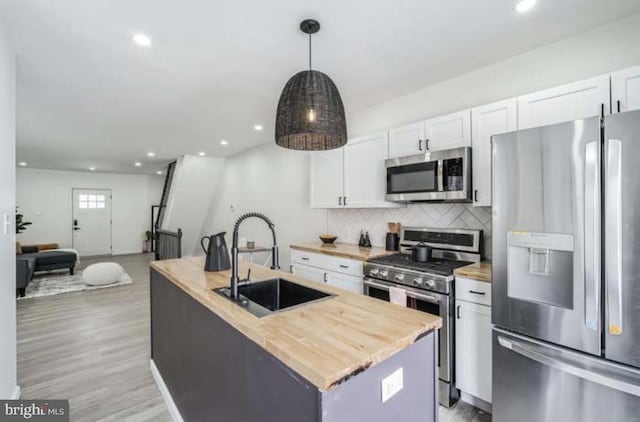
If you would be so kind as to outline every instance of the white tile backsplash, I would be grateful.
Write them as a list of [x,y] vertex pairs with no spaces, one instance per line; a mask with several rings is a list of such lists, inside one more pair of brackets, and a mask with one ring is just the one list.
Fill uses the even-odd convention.
[[350,243],[357,243],[361,230],[368,231],[373,245],[384,247],[386,234],[388,230],[388,222],[399,222],[404,226],[414,226],[436,228],[460,228],[479,229],[483,230],[484,247],[483,252],[485,258],[491,258],[491,207],[475,207],[469,204],[426,204],[411,204],[404,208],[382,209],[332,209],[328,211],[328,226],[329,232],[338,236],[340,241]]

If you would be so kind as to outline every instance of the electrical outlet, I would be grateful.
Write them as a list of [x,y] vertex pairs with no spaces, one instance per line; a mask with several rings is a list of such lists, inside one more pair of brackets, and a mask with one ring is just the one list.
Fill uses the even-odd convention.
[[385,402],[399,392],[403,387],[403,368],[400,368],[393,373],[382,380],[381,384],[382,402]]

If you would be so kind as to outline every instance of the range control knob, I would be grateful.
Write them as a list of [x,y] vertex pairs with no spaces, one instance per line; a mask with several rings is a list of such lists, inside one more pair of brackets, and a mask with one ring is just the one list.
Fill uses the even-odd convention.
[[433,280],[428,279],[423,283],[429,288],[433,288],[435,285],[435,281]]
[[388,275],[388,270],[381,270],[380,272],[380,276],[385,277],[389,276]]
[[423,286],[424,284],[424,280],[421,278],[415,278],[414,277],[413,282],[416,286]]
[[397,274],[393,277],[398,281],[403,281],[404,279],[404,275],[402,274]]
[[380,271],[379,269],[375,268],[374,268],[370,270],[370,274],[373,275],[375,275],[379,273]]

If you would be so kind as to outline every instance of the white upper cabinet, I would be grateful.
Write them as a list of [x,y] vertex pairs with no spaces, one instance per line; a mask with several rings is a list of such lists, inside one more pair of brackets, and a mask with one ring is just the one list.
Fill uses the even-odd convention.
[[418,154],[425,151],[425,121],[418,122],[389,130],[389,157],[392,158]]
[[616,72],[611,75],[611,84],[612,104],[613,112],[622,112],[640,109],[640,66],[635,67]]
[[372,207],[385,207],[396,205],[385,201],[386,185],[386,172],[385,161],[388,156],[388,137],[386,131],[372,135],[361,137],[350,140],[344,149],[344,202],[347,207],[361,208]]
[[344,169],[343,148],[331,150],[315,152],[311,153],[310,164],[310,204],[311,208],[337,208],[342,207],[342,201],[344,190]]
[[425,145],[427,150],[432,151],[471,146],[471,110],[464,111],[430,119],[425,122]]
[[471,146],[471,111],[467,110],[443,116],[394,128],[389,131],[389,156],[392,158],[423,153],[430,151],[440,150],[467,146]]
[[510,99],[474,108],[472,112],[472,157],[473,187],[474,191],[473,198],[473,206],[491,206],[492,202],[491,193],[491,167],[492,163],[491,148],[491,136],[498,134],[517,130],[517,98]]
[[311,154],[310,170],[310,208],[377,208],[400,207],[401,204],[385,201],[386,187],[386,173],[385,160],[387,159],[389,146],[387,132],[382,132],[349,140],[345,147],[327,151],[315,152]]
[[572,83],[523,96],[518,98],[518,129],[524,129],[548,125],[578,119],[591,117],[599,115],[603,104],[605,113],[610,113],[610,75],[605,75]]

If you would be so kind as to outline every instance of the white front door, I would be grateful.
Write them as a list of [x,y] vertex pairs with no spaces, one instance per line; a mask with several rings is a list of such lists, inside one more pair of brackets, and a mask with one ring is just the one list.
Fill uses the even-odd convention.
[[112,253],[112,227],[111,204],[111,191],[104,189],[73,189],[73,219],[72,223],[73,237],[73,247],[83,256],[108,255]]

